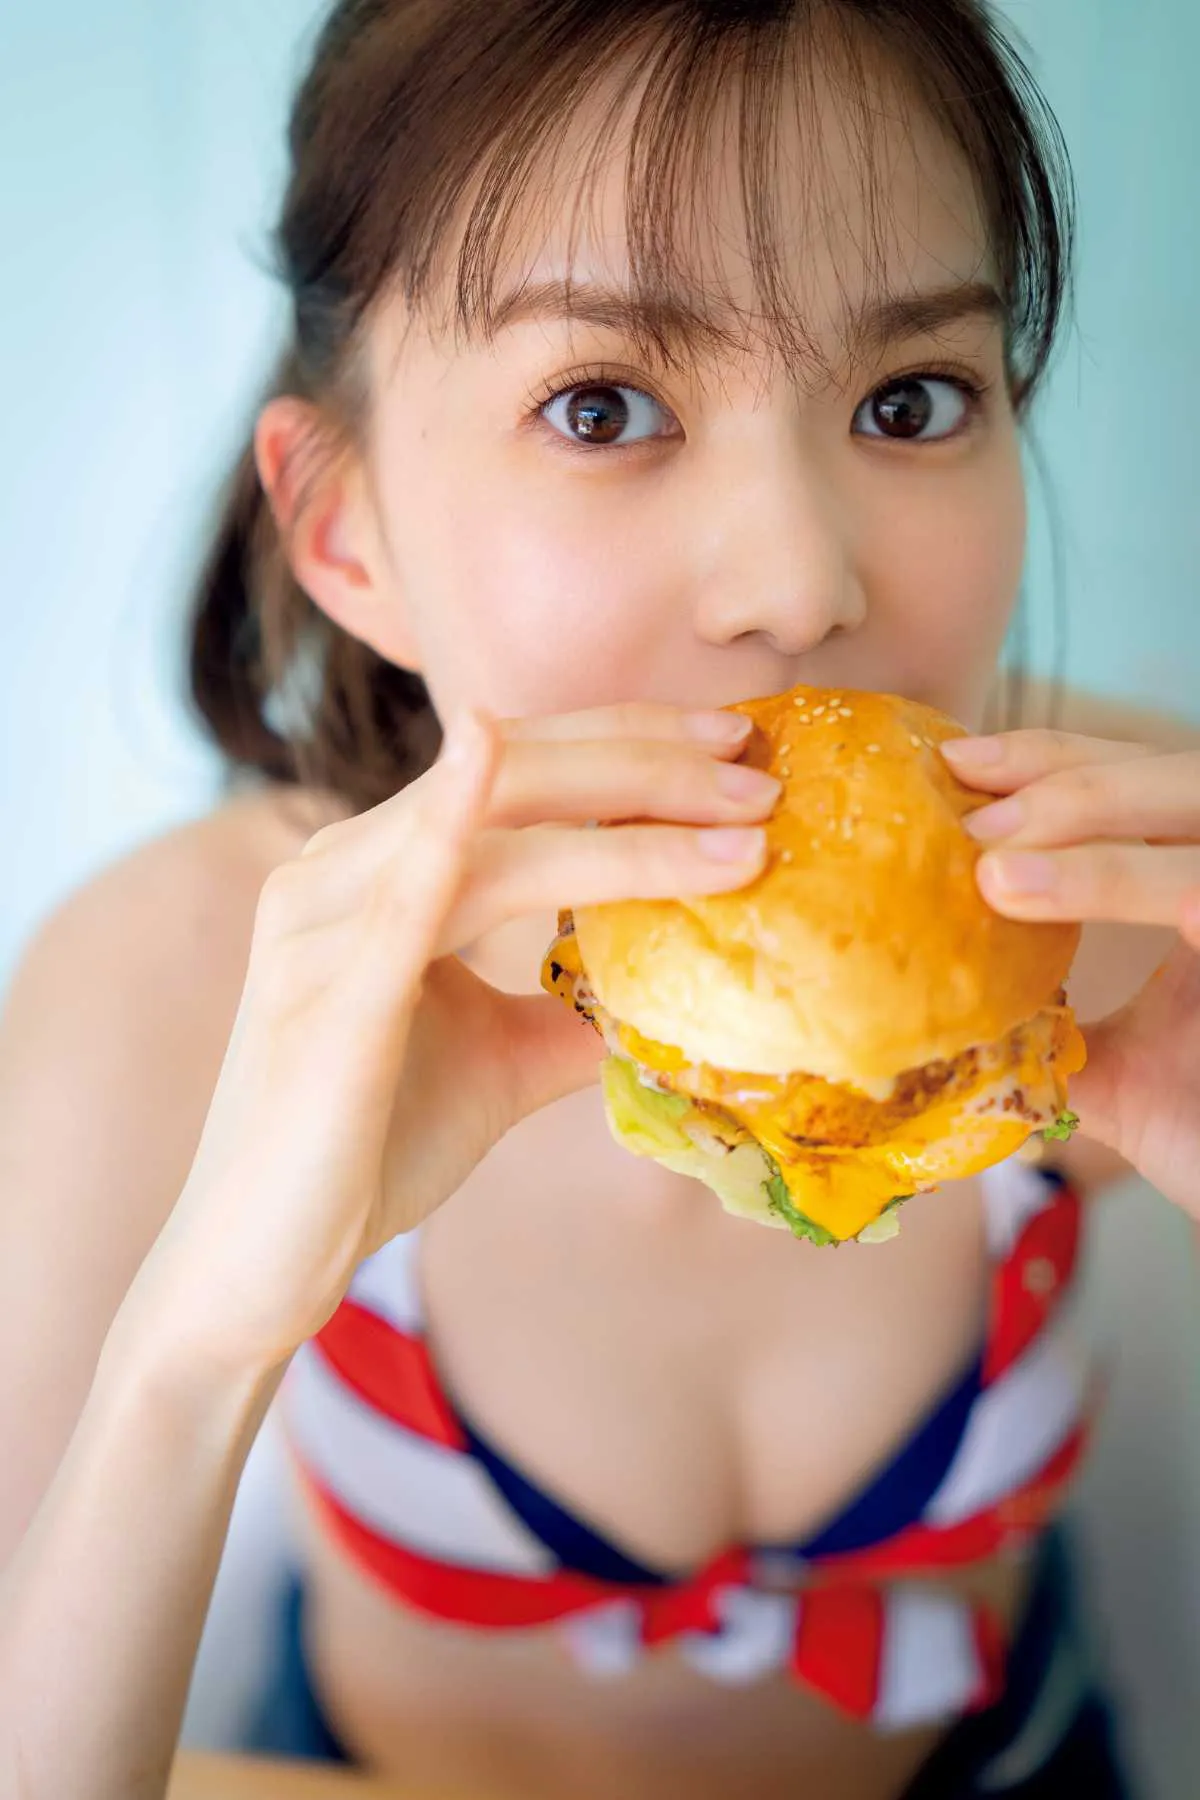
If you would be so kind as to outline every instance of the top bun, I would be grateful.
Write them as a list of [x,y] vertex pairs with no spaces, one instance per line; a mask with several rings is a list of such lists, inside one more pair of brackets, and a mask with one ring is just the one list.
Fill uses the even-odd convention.
[[779,777],[785,790],[768,825],[769,861],[757,880],[734,893],[672,901],[628,901],[581,908],[574,913],[578,947],[590,986],[611,1017],[696,1063],[775,1076],[805,1072],[883,1098],[900,1072],[996,1039],[1055,999],[1082,935],[1078,925],[1007,920],[987,906],[973,878],[980,848],[961,826],[962,818],[990,798],[959,784],[937,747],[965,730],[942,712],[896,695],[805,687],[728,708],[751,718],[755,726],[744,760]]

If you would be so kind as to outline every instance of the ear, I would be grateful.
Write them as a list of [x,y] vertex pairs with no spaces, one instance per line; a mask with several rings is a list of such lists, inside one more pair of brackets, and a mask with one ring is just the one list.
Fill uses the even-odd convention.
[[255,462],[295,580],[318,607],[343,630],[369,645],[391,663],[418,672],[418,659],[398,583],[379,528],[364,471],[349,452],[330,457],[321,440],[321,422],[314,406],[295,397],[285,396],[270,401],[259,416],[254,435]]

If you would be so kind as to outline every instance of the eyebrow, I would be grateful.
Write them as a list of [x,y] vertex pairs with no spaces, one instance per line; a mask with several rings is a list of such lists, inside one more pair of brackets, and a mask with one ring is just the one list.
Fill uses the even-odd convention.
[[[487,335],[531,319],[563,319],[617,331],[636,340],[695,355],[728,344],[738,336],[731,311],[721,316],[681,297],[641,298],[621,289],[588,282],[572,283],[559,278],[524,285],[505,294],[489,312]],[[1003,323],[1009,311],[996,287],[987,281],[954,282],[931,290],[874,296],[846,316],[846,335],[856,354],[877,353],[899,340],[929,334],[972,317]]]

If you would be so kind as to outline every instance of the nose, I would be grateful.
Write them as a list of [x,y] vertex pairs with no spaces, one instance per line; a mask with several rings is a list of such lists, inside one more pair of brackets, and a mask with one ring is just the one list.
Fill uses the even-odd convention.
[[865,618],[866,598],[857,567],[851,506],[832,475],[812,450],[799,442],[794,430],[741,447],[745,453],[728,460],[715,495],[710,489],[702,508],[700,579],[695,588],[695,627],[704,641],[722,645],[753,634],[766,638],[779,653],[795,658],[813,650],[832,634],[854,630]]

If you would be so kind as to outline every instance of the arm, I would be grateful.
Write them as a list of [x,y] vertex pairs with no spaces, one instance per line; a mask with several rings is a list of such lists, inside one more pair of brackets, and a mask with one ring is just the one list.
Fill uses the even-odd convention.
[[26,948],[0,1012],[0,1408],[5,1434],[0,1490],[0,1794],[34,1800],[159,1794],[236,1482],[274,1378],[185,1366],[178,1345],[144,1307],[137,1322],[125,1297],[186,1179],[236,1012],[261,876],[244,841],[233,844],[214,818],[159,839],[112,867],[58,908]]
[[158,1800],[166,1792],[194,1663],[242,1467],[282,1371],[231,1370],[192,1355],[164,1318],[119,1319],[106,1343],[86,1406],[59,1470],[0,1585],[0,1790],[36,1800],[71,1794],[78,1800]]

